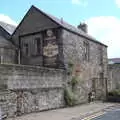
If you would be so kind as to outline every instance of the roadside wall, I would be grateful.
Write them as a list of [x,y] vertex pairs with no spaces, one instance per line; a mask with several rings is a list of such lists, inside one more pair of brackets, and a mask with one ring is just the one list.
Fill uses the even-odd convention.
[[[2,96],[4,97],[0,98],[1,103],[2,102],[4,101],[5,104],[7,108],[6,109],[8,116],[12,116],[16,114],[21,114],[50,109],[62,107],[64,106],[64,94],[63,85],[64,85],[66,81],[65,73],[63,70],[57,69],[45,68],[33,66],[13,65],[9,65],[1,64],[0,67],[0,87],[2,90],[1,92]],[[8,90],[7,94],[2,94],[3,93],[2,91],[7,89]],[[11,95],[14,95],[14,97],[10,98]],[[5,99],[3,100],[1,100],[1,99]],[[14,105],[14,110],[13,108]]]

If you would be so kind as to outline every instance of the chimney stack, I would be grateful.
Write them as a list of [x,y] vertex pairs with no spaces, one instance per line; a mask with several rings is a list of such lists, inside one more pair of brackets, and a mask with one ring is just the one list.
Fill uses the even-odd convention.
[[61,22],[63,25],[63,18],[61,18]]
[[88,32],[88,27],[86,23],[80,23],[80,25],[78,25],[78,29],[80,29],[86,33]]

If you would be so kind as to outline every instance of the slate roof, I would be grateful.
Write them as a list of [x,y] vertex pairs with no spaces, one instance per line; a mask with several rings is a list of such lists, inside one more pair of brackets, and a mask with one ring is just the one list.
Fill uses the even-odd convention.
[[88,39],[103,45],[107,47],[108,46],[98,41],[93,37],[89,35],[89,34],[84,32],[83,30],[79,29],[78,28],[71,25],[64,21],[59,19],[54,16],[44,12],[43,11],[39,9],[34,6],[30,7],[33,8],[47,16],[47,17],[51,19],[56,23],[65,29],[66,29],[74,33],[84,37]]
[[75,27],[62,20],[59,19],[49,14],[46,14],[55,21],[61,26],[72,31],[72,32],[76,32],[76,33],[89,38],[91,39],[95,39],[93,37],[87,34],[83,31],[82,30]]
[[120,58],[112,58],[110,59],[109,60],[109,64],[120,64]]
[[11,35],[1,26],[0,27],[0,36],[4,37],[6,39],[10,39]]
[[11,35],[15,29],[15,26],[5,23],[1,21],[0,22],[0,48],[1,46],[4,47],[2,46],[6,47],[4,46],[11,48],[12,47],[13,49],[13,41],[11,39]]
[[0,21],[0,26],[6,30],[11,36],[14,31],[16,27],[17,26],[14,26],[10,24],[6,23],[2,21]]
[[31,7],[20,23],[15,30],[12,35],[13,36],[18,28],[19,28],[22,22],[25,18],[29,12],[30,10],[30,9],[34,9],[41,13],[47,17],[58,25],[67,30],[73,33],[86,38],[92,41],[100,44],[106,46],[104,47],[108,47],[106,45],[98,41],[94,38],[83,31],[79,29],[78,28],[71,25],[64,21],[62,21],[59,19],[49,14],[44,12],[38,8],[32,5]]

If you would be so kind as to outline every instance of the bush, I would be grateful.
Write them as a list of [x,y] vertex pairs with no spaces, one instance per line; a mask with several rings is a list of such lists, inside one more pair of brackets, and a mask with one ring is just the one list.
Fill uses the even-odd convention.
[[68,69],[67,73],[68,71],[68,75],[71,75],[73,70],[74,64],[71,62],[69,62],[68,65]]
[[72,106],[76,104],[78,100],[77,96],[75,94],[75,88],[78,83],[78,77],[76,76],[72,76],[74,65],[72,62],[69,62],[68,65],[68,72],[67,72],[70,77],[71,75],[72,79],[68,82],[68,86],[70,87],[65,88],[64,93],[64,97],[65,101],[68,106]]
[[120,90],[114,90],[112,91],[111,91],[107,94],[110,96],[120,96]]
[[77,101],[74,94],[69,88],[65,88],[64,93],[64,97],[65,101],[68,106],[71,106],[75,105]]
[[108,93],[108,98],[106,99],[110,102],[120,102],[120,90],[114,90]]
[[69,68],[73,68],[74,64],[71,62],[69,62],[68,65]]
[[74,87],[78,82],[78,80],[76,76],[74,76],[73,78],[72,76],[71,85]]

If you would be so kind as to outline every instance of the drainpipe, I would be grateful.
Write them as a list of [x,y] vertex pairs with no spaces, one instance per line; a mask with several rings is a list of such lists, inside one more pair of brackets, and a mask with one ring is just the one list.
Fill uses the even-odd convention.
[[108,84],[107,80],[109,79],[105,78],[105,83],[106,95],[106,101],[108,97]]

